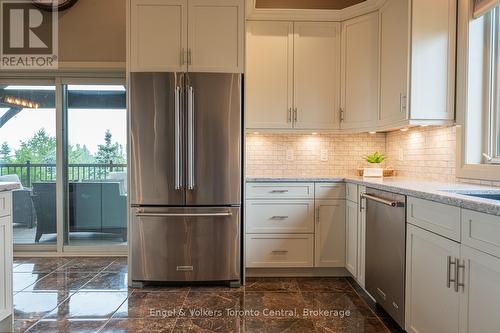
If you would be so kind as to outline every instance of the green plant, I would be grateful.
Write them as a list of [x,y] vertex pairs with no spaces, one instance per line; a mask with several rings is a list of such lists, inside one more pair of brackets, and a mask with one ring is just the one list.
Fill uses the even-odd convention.
[[366,161],[370,163],[382,163],[386,158],[386,157],[378,152],[376,152],[372,154],[365,157]]

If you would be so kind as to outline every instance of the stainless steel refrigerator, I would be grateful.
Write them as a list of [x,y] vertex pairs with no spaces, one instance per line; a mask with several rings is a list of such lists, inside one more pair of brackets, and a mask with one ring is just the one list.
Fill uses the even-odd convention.
[[226,281],[237,286],[240,280],[240,267],[242,156],[242,74],[220,73],[132,73],[130,78],[131,122],[131,197],[132,213],[131,232],[132,283],[139,286],[145,282]]

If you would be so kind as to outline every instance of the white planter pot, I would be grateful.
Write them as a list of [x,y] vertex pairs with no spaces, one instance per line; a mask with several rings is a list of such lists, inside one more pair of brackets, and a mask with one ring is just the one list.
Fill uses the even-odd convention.
[[378,167],[376,168],[364,168],[363,171],[363,177],[369,177],[382,178],[384,169],[382,168],[378,168]]

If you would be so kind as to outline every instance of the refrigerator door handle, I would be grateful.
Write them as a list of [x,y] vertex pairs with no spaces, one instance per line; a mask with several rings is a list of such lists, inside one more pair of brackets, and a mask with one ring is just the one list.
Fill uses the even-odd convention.
[[195,156],[194,149],[194,100],[195,100],[194,96],[193,87],[189,85],[188,92],[188,151],[188,177],[187,186],[189,190],[194,190],[195,184],[194,169],[194,165],[195,161],[194,160]]
[[181,161],[181,140],[180,107],[180,98],[181,90],[178,85],[175,89],[175,135],[174,133],[175,139],[175,189],[180,190],[182,186],[181,183],[181,168],[182,170]]
[[136,213],[137,218],[138,217],[221,217],[232,216],[232,212],[221,212],[217,213]]

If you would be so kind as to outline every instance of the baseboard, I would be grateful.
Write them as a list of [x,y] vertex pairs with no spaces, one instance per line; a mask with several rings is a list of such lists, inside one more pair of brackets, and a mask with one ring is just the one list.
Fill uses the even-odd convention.
[[347,270],[342,267],[337,268],[246,268],[246,277],[346,277],[351,276]]

